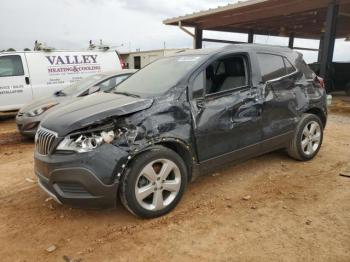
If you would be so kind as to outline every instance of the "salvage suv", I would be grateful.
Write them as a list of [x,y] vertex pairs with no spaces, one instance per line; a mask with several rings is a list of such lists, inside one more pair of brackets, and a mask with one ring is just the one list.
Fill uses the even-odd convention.
[[272,151],[284,148],[293,159],[304,161],[313,159],[320,149],[327,118],[326,94],[322,82],[308,67],[300,54],[287,48],[245,44],[229,46],[214,50],[209,49],[186,51],[162,58],[142,69],[120,84],[114,93],[97,93],[51,111],[42,122],[36,135],[35,170],[40,187],[58,202],[78,207],[110,207],[116,205],[118,194],[123,205],[134,214],[141,217],[152,218],[166,214],[177,205],[184,193],[187,184],[201,174],[207,173],[228,163],[236,163]]

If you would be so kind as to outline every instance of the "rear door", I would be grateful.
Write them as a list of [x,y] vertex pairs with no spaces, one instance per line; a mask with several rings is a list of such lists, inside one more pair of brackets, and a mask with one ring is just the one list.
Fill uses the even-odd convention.
[[32,91],[29,79],[28,69],[27,68],[25,55],[20,53],[16,53],[14,54],[6,54],[0,56],[0,111],[16,110],[21,108],[25,103],[29,102],[32,98]]
[[[256,144],[261,140],[260,104],[258,102],[256,90],[251,86],[248,55],[231,55],[220,58],[209,65],[197,75],[192,84],[192,98],[191,103],[194,125],[194,130],[199,161],[203,162],[233,152],[249,148],[249,146]],[[239,157],[244,156],[243,152]]]
[[260,67],[262,82],[264,86],[264,95],[265,97],[263,106],[262,117],[263,140],[267,140],[278,137],[282,139],[285,135],[294,130],[297,120],[297,112],[298,108],[295,84],[299,76],[298,72],[289,60],[285,57],[281,55],[265,53],[258,53],[257,57]]

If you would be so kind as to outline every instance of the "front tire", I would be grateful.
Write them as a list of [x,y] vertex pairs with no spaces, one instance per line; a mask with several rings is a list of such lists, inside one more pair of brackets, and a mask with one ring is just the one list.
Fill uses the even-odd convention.
[[302,161],[308,161],[312,159],[316,156],[320,149],[323,141],[323,126],[321,121],[319,117],[315,115],[311,114],[304,114],[296,128],[294,136],[287,149],[289,156],[297,160]]
[[176,207],[181,198],[186,188],[188,175],[186,165],[180,156],[174,151],[164,147],[159,146],[136,157],[122,178],[119,193],[121,201],[128,210],[135,215],[144,218],[155,218],[166,214]]

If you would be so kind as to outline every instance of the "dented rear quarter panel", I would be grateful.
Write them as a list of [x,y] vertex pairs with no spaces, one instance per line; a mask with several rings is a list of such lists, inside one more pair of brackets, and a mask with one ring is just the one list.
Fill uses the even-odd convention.
[[[302,115],[310,110],[317,108],[323,112],[327,117],[327,107],[325,90],[316,85],[313,73],[306,65],[302,57],[302,55],[296,52],[273,52],[270,54],[277,54],[287,58],[296,68],[296,72],[281,78],[263,83],[260,68],[256,67],[256,72],[261,75],[257,77],[261,80],[256,84],[261,91],[263,107],[262,120],[263,140],[269,139],[285,133],[293,132]],[[257,58],[254,54],[253,56],[257,66]]]

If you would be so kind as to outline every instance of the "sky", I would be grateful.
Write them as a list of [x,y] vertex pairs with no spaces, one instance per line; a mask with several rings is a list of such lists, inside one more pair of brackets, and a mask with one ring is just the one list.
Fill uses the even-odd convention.
[[[137,49],[146,50],[168,48],[192,48],[192,38],[175,26],[166,26],[161,22],[165,19],[232,3],[238,1],[208,0],[96,0],[0,0],[0,22],[1,26],[0,35],[0,50],[12,47],[19,51],[28,48],[32,49],[35,39],[57,49],[74,49],[87,48],[89,40],[93,40],[97,44],[101,38],[104,43],[114,47],[121,52],[133,51]],[[350,61],[350,43],[343,40],[337,40],[334,61]],[[204,32],[204,37],[215,37],[228,40],[245,41],[248,36],[241,34]],[[255,43],[283,45],[288,45],[288,38],[261,36],[255,36]],[[296,46],[318,48],[318,41],[296,39]],[[317,59],[317,52],[303,52],[307,62],[312,62]],[[212,43],[205,43],[204,47],[220,46]]]

